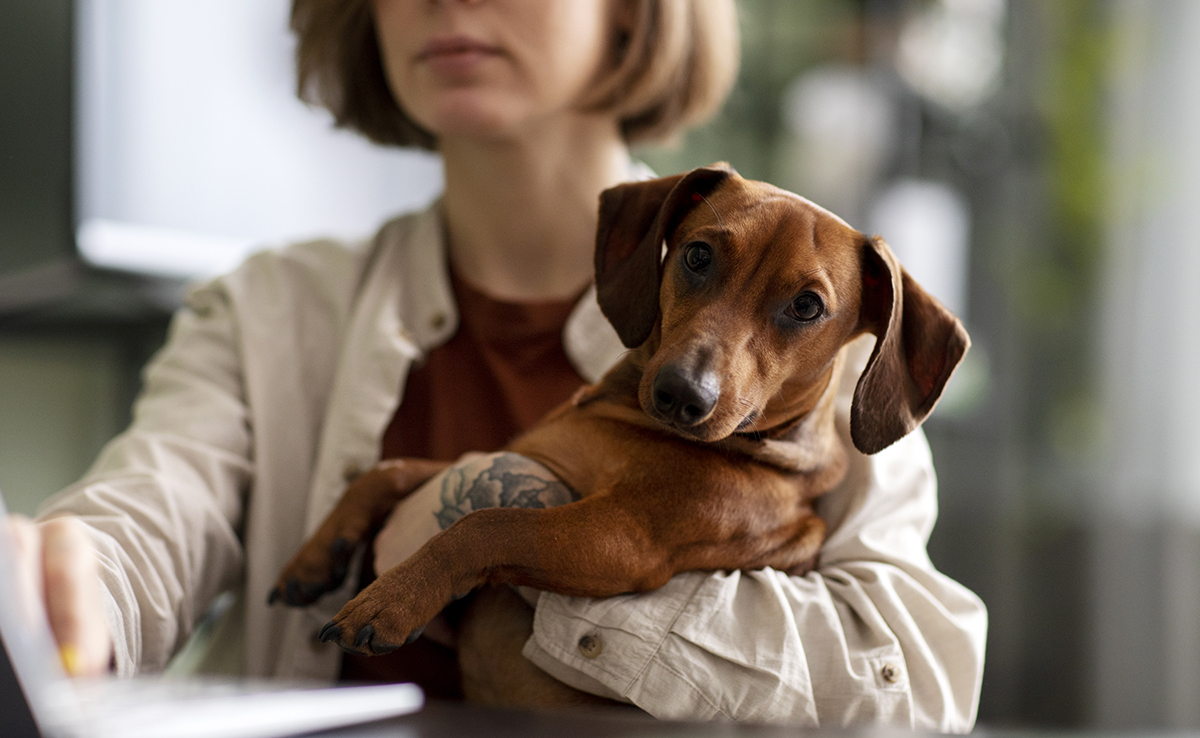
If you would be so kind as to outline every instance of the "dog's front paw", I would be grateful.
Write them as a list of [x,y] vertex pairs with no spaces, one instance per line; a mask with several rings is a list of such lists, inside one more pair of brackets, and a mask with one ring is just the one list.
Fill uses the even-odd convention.
[[305,606],[314,602],[323,595],[340,587],[348,574],[349,566],[357,547],[355,543],[344,537],[338,536],[328,543],[318,535],[308,541],[283,570],[268,597],[268,604],[279,602],[295,607]]
[[317,600],[320,596],[341,586],[347,575],[351,559],[361,543],[369,538],[385,520],[397,503],[430,478],[448,466],[447,462],[418,459],[392,459],[380,463],[351,482],[328,517],[284,569],[268,597],[269,605],[281,601],[290,606],[305,606]]
[[403,565],[391,570],[378,579],[342,608],[336,616],[319,631],[318,638],[325,642],[335,642],[345,651],[367,655],[379,655],[389,653],[418,638],[426,624],[438,614],[451,597],[431,594],[441,589],[428,582],[417,582],[406,573]]
[[[326,624],[318,633],[318,638],[324,642],[335,641],[344,651],[365,655],[383,655],[393,652],[402,645],[406,645],[417,639],[424,630],[424,626],[419,627],[409,633],[402,643],[398,645],[385,640],[375,632],[374,626],[371,622],[359,628],[354,633],[353,638],[347,638],[343,627],[335,620]],[[352,642],[352,646],[346,644]]]

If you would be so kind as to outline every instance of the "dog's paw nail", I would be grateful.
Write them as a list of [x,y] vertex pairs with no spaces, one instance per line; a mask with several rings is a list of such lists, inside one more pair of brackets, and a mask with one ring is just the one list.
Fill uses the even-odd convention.
[[284,598],[286,604],[292,606],[300,606],[305,604],[301,598],[300,584],[297,578],[293,577],[287,580]]
[[416,629],[409,634],[405,639],[404,644],[406,645],[411,643],[421,636],[424,630],[424,626],[423,626]]
[[272,606],[282,599],[282,593],[279,587],[274,587],[270,592],[267,599],[268,606]]
[[323,642],[328,642],[334,640],[340,640],[342,633],[342,628],[332,621],[323,626],[317,634],[318,639]]
[[355,646],[361,648],[370,642],[375,632],[372,625],[368,624],[360,629],[355,638]]
[[400,646],[392,644],[379,642],[373,640],[371,644],[371,650],[374,655],[385,655],[396,651]]
[[318,583],[303,583],[297,577],[292,577],[287,581],[285,590],[283,594],[283,600],[288,606],[299,607],[311,604],[329,589],[326,585]]
[[348,538],[340,537],[334,540],[330,548],[330,556],[335,559],[349,558],[353,553],[356,547]]
[[314,583],[302,584],[299,587],[299,592],[305,603],[310,603],[318,599],[328,589],[325,585]]

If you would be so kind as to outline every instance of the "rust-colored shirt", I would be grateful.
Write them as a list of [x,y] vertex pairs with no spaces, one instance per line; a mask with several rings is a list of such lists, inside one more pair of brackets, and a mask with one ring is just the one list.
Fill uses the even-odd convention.
[[[567,318],[580,297],[555,302],[519,303],[496,300],[453,275],[451,281],[460,315],[459,329],[448,342],[430,352],[424,365],[409,374],[401,403],[382,439],[382,458],[413,457],[452,461],[468,451],[490,452],[499,449],[571,396],[584,382],[563,352],[562,335]],[[452,650],[422,638],[386,656],[366,657],[347,655],[343,661],[341,679],[359,681],[414,681],[421,685],[431,699],[461,698],[456,657]],[[364,561],[362,587],[373,579],[372,562]]]

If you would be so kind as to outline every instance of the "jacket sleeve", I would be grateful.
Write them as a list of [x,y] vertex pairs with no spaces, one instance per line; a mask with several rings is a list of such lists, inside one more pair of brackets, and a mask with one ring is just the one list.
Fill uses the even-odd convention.
[[46,503],[41,518],[75,514],[90,527],[99,553],[109,622],[113,632],[117,669],[122,675],[159,670],[186,640],[194,623],[216,594],[236,584],[242,573],[243,551],[239,538],[244,496],[253,474],[252,441],[235,317],[219,281],[193,291],[173,321],[167,343],[144,371],[144,389],[135,407],[131,427],[107,445],[85,478]]
[[[748,572],[684,573],[655,592],[598,600],[542,593],[526,656],[557,678],[586,691],[630,701],[658,717],[700,719],[719,717],[756,722],[783,722],[812,726],[845,726],[871,723],[948,732],[968,732],[974,724],[982,675],[987,612],[976,595],[934,570],[925,547],[936,516],[936,483],[926,438],[919,430],[872,458],[855,453],[844,483],[821,499],[818,511],[832,527],[817,570],[801,578],[768,569]],[[839,431],[848,438],[847,407],[840,414]]]

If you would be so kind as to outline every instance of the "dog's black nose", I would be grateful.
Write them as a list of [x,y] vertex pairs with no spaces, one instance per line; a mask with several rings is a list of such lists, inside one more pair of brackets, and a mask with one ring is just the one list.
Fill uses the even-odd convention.
[[713,373],[705,372],[693,377],[678,366],[669,365],[663,367],[656,376],[652,389],[655,408],[661,416],[672,421],[681,426],[693,426],[707,418],[715,406],[720,395],[720,384],[718,379]]

